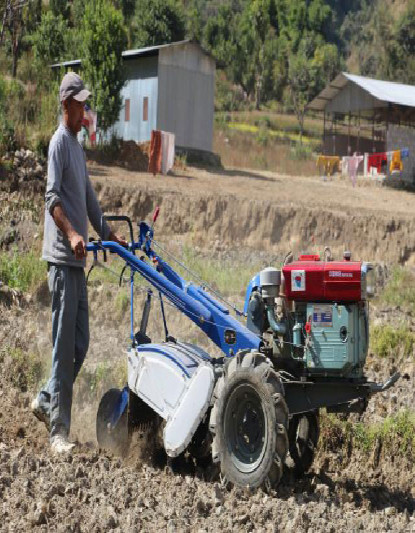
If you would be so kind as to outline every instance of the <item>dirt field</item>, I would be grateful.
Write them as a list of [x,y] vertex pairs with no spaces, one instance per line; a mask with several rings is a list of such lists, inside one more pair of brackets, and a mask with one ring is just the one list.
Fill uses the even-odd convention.
[[340,258],[344,249],[350,249],[356,258],[389,263],[415,264],[415,194],[362,182],[354,189],[348,181],[337,178],[326,182],[318,177],[300,177],[276,175],[268,172],[255,172],[232,170],[216,173],[200,170],[177,172],[177,176],[158,176],[93,165],[89,170],[99,192],[100,200],[107,210],[128,213],[136,220],[148,217],[156,205],[162,206],[156,235],[160,240],[185,238],[189,242],[202,248],[217,247],[227,249],[247,248],[275,253],[289,251],[322,250],[327,244]]
[[[310,473],[298,481],[289,468],[278,490],[270,492],[227,489],[203,471],[185,465],[174,474],[154,463],[142,461],[134,448],[125,461],[97,451],[95,436],[95,414],[102,392],[124,380],[124,351],[129,341],[128,311],[117,281],[109,283],[93,273],[89,290],[91,333],[90,349],[85,367],[75,387],[72,435],[80,444],[72,458],[54,458],[49,455],[47,431],[30,415],[29,406],[35,386],[33,356],[44,363],[45,374],[50,356],[50,302],[44,282],[32,294],[11,293],[0,287],[0,349],[9,349],[0,358],[0,530],[5,531],[187,531],[302,531],[307,532],[394,531],[415,531],[414,449],[404,450],[405,434],[397,432],[392,439],[376,440],[374,447],[359,447],[347,431],[348,425],[337,425],[336,419],[326,419],[317,456]],[[348,182],[279,176],[266,172],[230,171],[219,174],[189,169],[178,176],[156,177],[93,164],[89,169],[105,212],[129,214],[136,221],[149,217],[156,205],[162,206],[155,237],[169,247],[191,246],[199,254],[249,269],[289,250],[320,250],[328,244],[338,256],[349,247],[357,259],[377,260],[389,268],[399,263],[411,268],[415,260],[414,220],[415,194],[360,184],[355,190]],[[362,418],[352,417],[351,422],[366,425],[381,423],[388,416],[415,410],[415,354],[399,353],[395,357],[381,359],[373,354],[366,363],[369,377],[383,382],[397,367],[405,376],[392,391],[378,395]],[[0,231],[16,230],[19,250],[25,250],[42,237],[42,187],[25,185],[10,193],[6,186],[1,193]],[[406,326],[415,332],[415,316],[397,306],[373,307],[371,320],[378,325]],[[198,330],[169,307],[168,322],[173,334],[212,349]],[[163,336],[159,312],[154,311],[149,333],[155,341]],[[228,296],[240,303],[244,287]],[[138,294],[137,312],[143,298]]]

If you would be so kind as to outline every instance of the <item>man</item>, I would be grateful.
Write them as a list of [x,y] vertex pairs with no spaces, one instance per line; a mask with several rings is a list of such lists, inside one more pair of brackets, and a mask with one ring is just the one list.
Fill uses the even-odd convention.
[[74,446],[68,439],[70,430],[73,384],[81,368],[87,352],[89,341],[88,306],[86,283],[84,269],[85,265],[88,219],[103,240],[110,240],[126,245],[125,241],[121,239],[105,224],[101,235],[101,211],[89,178],[83,149],[77,140],[77,133],[81,130],[85,103],[91,93],[85,88],[82,80],[76,73],[65,74],[60,87],[60,96],[63,118],[62,122],[51,139],[48,156],[48,174],[45,198],[45,218],[43,252],[43,259],[48,262],[48,283],[52,298],[52,336],[53,344],[51,376],[47,384],[32,402],[32,409],[35,415],[50,428],[51,449],[57,453],[70,452]]

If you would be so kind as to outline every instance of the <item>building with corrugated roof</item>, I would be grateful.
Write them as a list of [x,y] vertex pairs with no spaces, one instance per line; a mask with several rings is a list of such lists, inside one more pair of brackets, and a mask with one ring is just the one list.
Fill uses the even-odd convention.
[[[121,139],[145,142],[150,140],[152,130],[162,130],[175,133],[176,139],[176,147],[212,152],[213,132],[215,76],[216,65],[214,59],[197,43],[188,40],[180,42],[125,51],[122,55],[126,70],[126,83],[121,92],[123,106],[118,120],[112,130]],[[57,64],[51,67],[64,67],[76,70],[81,69],[81,59]]]
[[409,147],[409,157],[405,161],[401,179],[407,183],[415,184],[415,86],[373,79],[343,72],[325,87],[307,106],[308,110],[323,113],[323,154],[344,156],[356,153],[380,153]]

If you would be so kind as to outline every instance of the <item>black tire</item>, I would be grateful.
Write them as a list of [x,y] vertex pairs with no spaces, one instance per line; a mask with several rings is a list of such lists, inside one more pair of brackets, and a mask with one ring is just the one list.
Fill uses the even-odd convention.
[[288,433],[289,439],[289,449],[290,455],[294,463],[295,472],[297,476],[301,476],[309,470],[313,462],[319,437],[319,420],[318,411],[293,415],[289,423],[289,429]]
[[213,435],[212,456],[214,462],[219,461],[222,477],[228,482],[240,487],[258,487],[263,485],[267,489],[275,487],[281,479],[285,459],[288,449],[287,429],[288,425],[288,411],[283,394],[283,386],[271,363],[263,354],[247,352],[238,354],[227,365],[224,376],[218,380],[214,393],[214,402],[210,419],[210,429]]
[[107,391],[103,396],[100,402],[97,414],[96,423],[96,434],[99,447],[107,450],[117,455],[125,456],[128,452],[129,444],[128,415],[127,407],[114,428],[110,427],[112,417],[114,410],[118,404],[122,391],[114,388]]

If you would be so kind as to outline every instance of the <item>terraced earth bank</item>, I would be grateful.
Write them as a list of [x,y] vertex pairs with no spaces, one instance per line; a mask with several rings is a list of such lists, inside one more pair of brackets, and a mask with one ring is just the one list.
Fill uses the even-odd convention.
[[[347,421],[322,413],[320,446],[313,467],[301,480],[288,468],[278,489],[270,493],[224,487],[214,473],[182,464],[172,473],[163,462],[149,457],[141,439],[134,442],[127,458],[114,457],[96,448],[94,424],[97,405],[104,390],[125,380],[124,349],[128,343],[128,312],[122,290],[99,270],[90,276],[91,345],[85,367],[75,387],[72,436],[79,444],[72,458],[55,458],[49,454],[47,430],[30,415],[29,405],[38,384],[47,373],[50,356],[50,304],[45,282],[24,291],[0,285],[0,529],[4,531],[272,531],[415,531],[414,441],[415,371],[414,345],[409,343],[387,358],[371,352],[367,365],[370,378],[384,381],[398,367],[404,376],[393,390],[375,397],[363,417],[353,416]],[[317,178],[304,179],[238,171],[215,175],[202,171],[188,170],[181,176],[159,178],[96,165],[90,168],[92,177],[106,211],[129,214],[136,220],[149,216],[156,204],[163,208],[156,227],[161,243],[180,250],[190,246],[205,262],[254,270],[289,249],[297,250],[329,244],[339,255],[346,245],[358,258],[379,261],[385,285],[395,264],[404,264],[410,273],[414,241],[411,211],[415,203],[411,193],[361,186],[354,189],[346,182],[322,182]],[[24,255],[39,244],[42,233],[42,180],[14,182],[1,180],[0,237],[2,252],[13,255],[14,248]],[[372,322],[379,328],[404,328],[407,335],[415,333],[415,315],[405,307],[376,302],[372,310]],[[169,329],[182,339],[191,340],[212,351],[205,338],[173,309],[168,308]],[[163,334],[157,310],[150,325],[150,336],[157,340]],[[244,293],[230,290],[228,297],[239,304]],[[119,272],[119,265],[111,261],[111,268]],[[141,296],[137,298],[137,311],[141,305]]]

